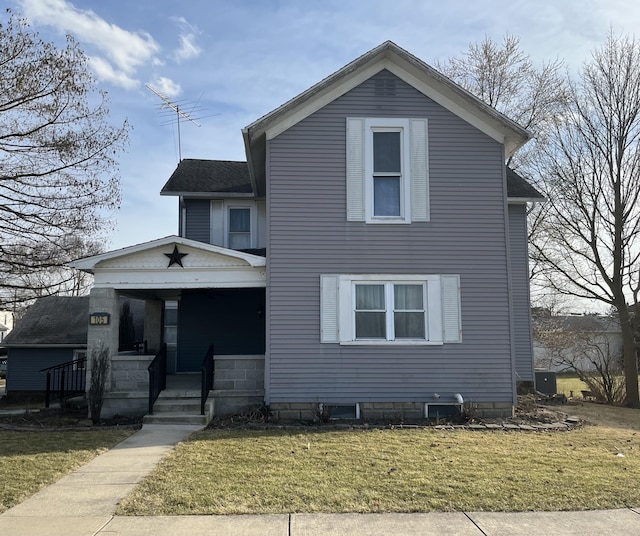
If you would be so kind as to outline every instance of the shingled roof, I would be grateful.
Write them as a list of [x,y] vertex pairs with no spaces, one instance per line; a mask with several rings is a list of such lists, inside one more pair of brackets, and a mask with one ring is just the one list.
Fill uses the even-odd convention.
[[509,167],[507,167],[507,187],[508,197],[511,199],[521,199],[531,201],[544,199],[543,195],[525,179]]
[[72,297],[51,296],[38,299],[32,306],[28,308],[23,317],[15,324],[14,328],[6,337],[3,342],[3,346],[10,347],[52,345],[65,346],[86,346],[89,317],[89,297]]
[[253,191],[251,185],[247,162],[233,161],[192,159],[184,159],[179,164],[161,191],[161,195],[166,195],[221,194],[237,194],[251,195]]
[[[186,195],[191,196],[217,194],[252,194],[247,162],[194,159],[183,159],[161,191],[161,195]],[[544,196],[533,187],[528,181],[511,169],[507,167],[507,183],[508,195],[509,199],[538,200],[543,200]]]

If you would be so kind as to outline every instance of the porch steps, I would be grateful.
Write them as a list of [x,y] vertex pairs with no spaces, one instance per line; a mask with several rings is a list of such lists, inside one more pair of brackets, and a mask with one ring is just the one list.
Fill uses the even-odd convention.
[[154,413],[145,415],[143,419],[143,423],[164,424],[199,424],[205,426],[210,422],[214,414],[214,399],[209,399],[205,404],[205,415],[200,415],[200,396],[192,396],[176,393],[169,393],[165,391],[160,396],[154,405]]

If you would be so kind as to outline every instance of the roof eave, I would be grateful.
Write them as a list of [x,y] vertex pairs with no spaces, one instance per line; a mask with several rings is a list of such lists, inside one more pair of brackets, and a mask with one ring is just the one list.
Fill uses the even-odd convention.
[[13,343],[9,342],[8,344],[3,343],[2,347],[9,349],[14,348],[35,348],[39,349],[58,348],[86,348],[88,343],[84,342],[74,343],[73,342],[67,343],[57,343],[53,344],[47,343]]
[[548,200],[544,197],[508,197],[508,204],[517,204],[538,203],[544,203]]
[[256,196],[252,193],[246,192],[245,193],[235,192],[205,192],[197,191],[199,192],[181,191],[170,192],[161,192],[160,196],[170,196],[190,198],[205,198],[209,199],[224,198],[253,198]]

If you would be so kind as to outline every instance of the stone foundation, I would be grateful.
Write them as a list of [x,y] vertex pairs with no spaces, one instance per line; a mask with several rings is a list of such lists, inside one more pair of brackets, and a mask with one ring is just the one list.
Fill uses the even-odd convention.
[[[362,402],[360,406],[360,420],[386,420],[396,422],[403,422],[424,420],[424,408],[425,402]],[[297,403],[274,403],[270,404],[271,417],[275,420],[308,421],[318,420],[318,402]],[[505,418],[512,417],[514,409],[512,404],[504,402],[490,402],[476,403],[470,402],[470,407],[476,417],[493,418]]]
[[[215,364],[214,387],[208,399],[214,400],[214,414],[220,416],[251,411],[262,405],[264,401],[264,355],[241,355],[239,356],[215,356]],[[113,357],[110,365],[103,407],[101,416],[107,418],[115,415],[142,416],[148,413],[148,396],[149,382],[148,367],[154,357],[153,355],[140,355],[133,353],[123,353]],[[199,374],[196,382],[199,394]]]
[[106,392],[104,400],[101,415],[104,418],[109,418],[116,415],[129,416],[142,416],[148,414],[148,390],[144,392]]
[[264,389],[264,356],[248,355],[228,355],[215,356],[214,391],[239,391],[243,392],[252,391],[258,391],[262,393]]

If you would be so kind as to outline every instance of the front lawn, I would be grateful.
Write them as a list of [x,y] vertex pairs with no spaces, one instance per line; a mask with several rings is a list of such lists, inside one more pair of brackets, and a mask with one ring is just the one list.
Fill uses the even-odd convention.
[[637,484],[640,467],[640,411],[626,410],[631,412],[611,426],[592,426],[567,432],[441,431],[432,429],[282,430],[211,430],[200,433],[180,445],[119,507],[119,515],[230,514],[312,512],[381,512],[562,510],[635,507],[640,506],[640,488]]
[[0,430],[0,513],[14,506],[42,488],[54,482],[89,461],[97,455],[107,450],[127,437],[136,430],[92,430],[70,431],[8,431]]

